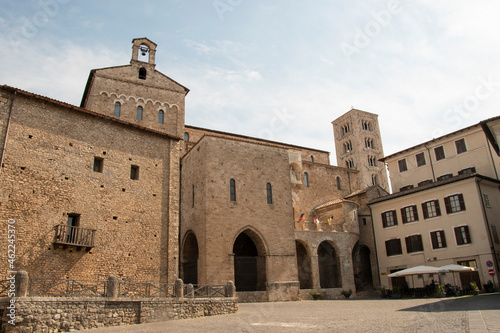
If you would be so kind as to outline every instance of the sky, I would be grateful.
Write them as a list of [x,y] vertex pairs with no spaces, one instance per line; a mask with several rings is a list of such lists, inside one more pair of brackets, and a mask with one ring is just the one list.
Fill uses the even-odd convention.
[[185,124],[282,142],[331,152],[331,163],[336,164],[334,142],[331,121],[354,108],[378,114],[384,154],[388,155],[500,114],[500,34],[500,1],[430,0],[351,1],[331,0],[196,0],[189,1],[173,0],[151,1],[2,0],[0,12],[0,84],[5,84],[79,106],[90,69],[129,64],[133,38],[147,37],[157,44],[156,69],[190,89],[186,97]]

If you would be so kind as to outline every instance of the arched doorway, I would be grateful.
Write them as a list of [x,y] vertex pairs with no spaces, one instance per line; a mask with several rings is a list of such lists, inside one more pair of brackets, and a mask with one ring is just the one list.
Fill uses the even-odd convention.
[[187,283],[198,284],[198,278],[197,265],[199,253],[198,250],[198,245],[196,237],[193,232],[189,231],[186,236],[184,242],[181,261],[182,265],[182,270],[181,275],[184,283],[189,284]]
[[[260,239],[254,231],[246,230],[239,235],[236,239],[233,246],[234,261],[235,286],[237,291],[254,291],[265,290],[266,277],[265,264],[265,252],[262,247]],[[254,240],[258,243],[257,246]]]
[[312,289],[313,287],[312,279],[311,260],[304,245],[298,241],[296,241],[296,253],[297,259],[298,277],[300,285],[300,289]]
[[320,288],[341,288],[341,278],[339,261],[334,248],[330,243],[324,241],[319,245],[318,250],[318,259],[320,282]]
[[373,280],[372,275],[370,254],[370,250],[367,246],[356,244],[353,250],[352,255],[354,271],[355,286],[357,291],[368,290],[373,289]]

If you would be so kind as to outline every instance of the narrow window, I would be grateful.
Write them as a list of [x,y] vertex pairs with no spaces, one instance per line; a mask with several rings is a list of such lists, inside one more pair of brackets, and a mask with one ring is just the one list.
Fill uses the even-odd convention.
[[458,170],[458,175],[467,174],[472,174],[476,173],[476,168],[474,167],[471,167],[463,169],[459,171]]
[[336,177],[337,189],[340,190],[341,190],[341,181],[339,176]]
[[464,201],[463,196],[462,194],[457,194],[455,195],[449,196],[444,198],[447,214],[463,211],[466,209]]
[[440,231],[435,231],[430,233],[431,237],[431,240],[433,249],[446,248],[447,246],[446,241],[445,234],[443,230],[438,230]]
[[236,201],[236,188],[235,181],[236,180],[232,179],[230,181],[230,201]]
[[422,236],[420,235],[412,235],[405,238],[406,245],[407,249],[407,253],[419,252],[423,251],[423,247]]
[[354,168],[354,163],[352,159],[351,160],[347,160],[346,163],[346,167],[352,169]]
[[193,183],[192,188],[192,206],[194,209],[195,195],[195,187]]
[[388,211],[381,214],[382,218],[383,226],[384,228],[388,227],[395,226],[398,224],[397,221],[397,217],[395,209],[390,211]]
[[184,134],[184,140],[185,142],[189,142],[189,135],[186,131]]
[[370,156],[368,158],[368,162],[369,166],[376,166],[376,159],[374,157]]
[[409,223],[413,222],[418,221],[418,214],[417,207],[414,205],[410,206],[408,206],[401,209],[401,211],[403,223]]
[[136,119],[138,120],[142,120],[143,118],[143,108],[142,106],[138,106],[137,109],[137,114]]
[[130,175],[130,179],[134,180],[138,180],[139,178],[139,166],[133,165],[131,166]]
[[440,208],[438,200],[433,200],[426,202],[422,203],[422,208],[425,220],[426,219],[434,217],[441,216]]
[[385,242],[386,248],[386,252],[387,256],[391,256],[398,255],[402,254],[402,250],[401,243],[400,239],[390,239],[392,240],[388,240]]
[[116,117],[120,117],[121,107],[121,103],[119,102],[115,102],[114,109],[114,116]]
[[268,183],[266,184],[267,198],[267,202],[268,204],[272,204],[273,203],[272,198],[272,187],[270,183]]
[[310,157],[310,161],[313,162],[314,162],[314,157],[312,154]]
[[377,179],[376,175],[372,175],[372,185],[377,185]]
[[103,171],[103,158],[99,157],[94,157],[93,171],[102,173]]
[[425,157],[424,152],[417,154],[416,157],[417,166],[419,167],[425,165],[426,165],[426,161]]
[[468,226],[459,226],[461,227],[456,227],[454,228],[457,245],[471,244],[471,240]]
[[158,122],[159,124],[163,124],[164,122],[164,112],[163,110],[159,110],[158,113]]
[[461,139],[456,141],[455,142],[457,153],[458,154],[459,154],[463,153],[467,151],[466,143],[464,138]]
[[437,181],[439,181],[451,178],[453,177],[453,174],[444,174],[446,175],[442,175],[438,177],[437,176]]
[[408,170],[407,166],[406,159],[403,159],[398,161],[399,171],[402,172],[403,172]]
[[305,187],[309,187],[308,173],[306,172],[304,172],[304,185]]
[[438,161],[445,158],[444,146],[439,146],[434,149],[436,161]]
[[139,79],[146,80],[146,77],[147,73],[146,69],[142,67],[142,68],[139,69]]

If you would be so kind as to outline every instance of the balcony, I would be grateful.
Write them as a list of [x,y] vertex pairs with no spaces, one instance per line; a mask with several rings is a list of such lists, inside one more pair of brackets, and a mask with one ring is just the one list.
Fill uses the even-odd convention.
[[86,251],[90,251],[94,246],[94,237],[96,230],[60,224],[55,227],[55,233],[53,243],[55,249],[58,246],[63,246],[63,248],[67,248],[68,246],[72,246],[77,247],[78,250],[85,248]]

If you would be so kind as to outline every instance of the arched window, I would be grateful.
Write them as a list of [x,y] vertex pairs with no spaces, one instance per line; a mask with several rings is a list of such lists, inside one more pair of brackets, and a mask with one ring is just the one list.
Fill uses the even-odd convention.
[[232,179],[230,181],[230,201],[236,201],[236,188],[235,181],[236,180]]
[[336,178],[337,188],[339,190],[341,190],[341,182],[340,177],[337,176]]
[[267,202],[268,204],[272,204],[273,203],[272,198],[272,187],[270,183],[268,183],[266,184],[267,196]]
[[143,108],[142,106],[138,106],[137,109],[137,115],[136,119],[138,120],[142,120],[143,116]]
[[121,106],[120,102],[115,102],[114,109],[114,116],[116,117],[120,117]]
[[310,157],[310,161],[313,162],[314,162],[314,157],[312,154]]
[[145,68],[141,67],[139,70],[139,79],[146,80],[147,72]]
[[372,175],[372,185],[377,185],[377,182],[376,175]]
[[159,110],[158,113],[158,122],[159,124],[163,124],[164,122],[164,112],[163,110]]
[[304,185],[305,187],[309,187],[309,183],[308,174],[307,172],[304,172]]
[[184,140],[185,142],[189,142],[189,135],[186,131],[184,134]]

